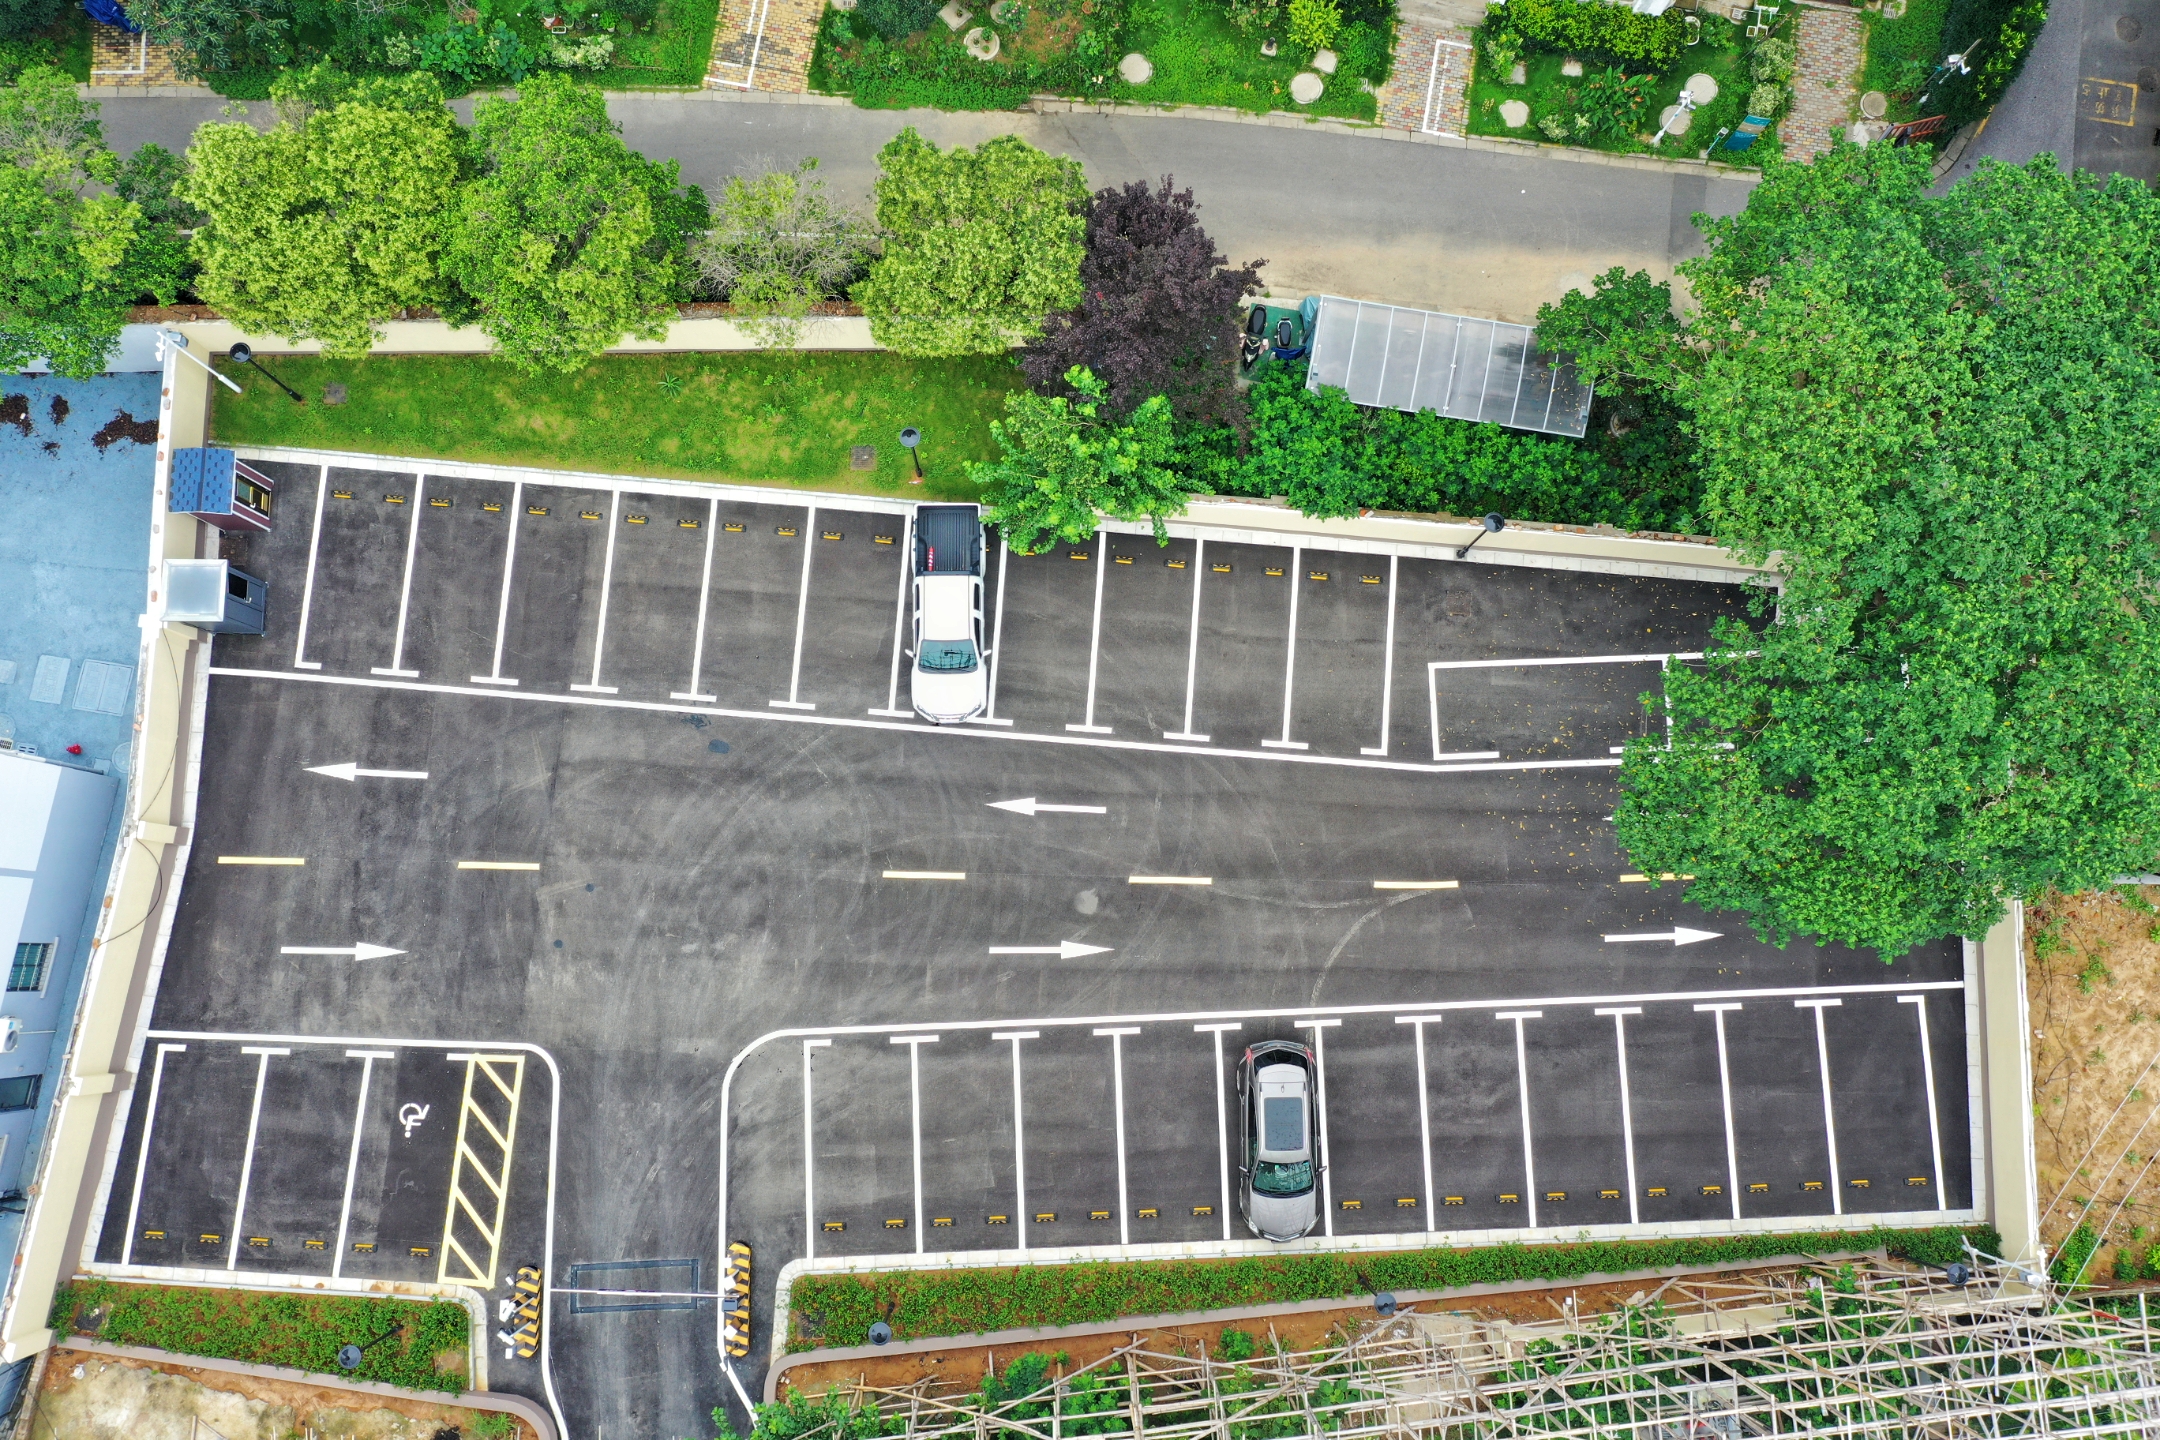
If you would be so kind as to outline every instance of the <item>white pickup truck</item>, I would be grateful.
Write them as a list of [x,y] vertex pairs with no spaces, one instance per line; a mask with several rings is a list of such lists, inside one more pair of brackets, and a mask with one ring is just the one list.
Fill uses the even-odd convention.
[[913,633],[911,695],[914,710],[935,724],[961,723],[982,713],[988,701],[987,653],[983,644],[983,614],[985,531],[978,505],[922,505],[916,511],[913,553]]

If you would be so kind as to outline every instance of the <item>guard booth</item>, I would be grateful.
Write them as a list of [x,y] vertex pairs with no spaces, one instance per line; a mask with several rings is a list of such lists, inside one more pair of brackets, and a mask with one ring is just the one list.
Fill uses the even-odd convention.
[[218,634],[261,635],[265,633],[268,583],[219,559],[175,559],[167,561],[165,619]]
[[1415,412],[1428,409],[1449,417],[1574,438],[1585,435],[1593,393],[1566,356],[1547,356],[1536,350],[1534,330],[1522,325],[1321,295],[1310,330],[1311,357],[1306,388],[1339,387],[1356,404]]
[[196,447],[174,450],[170,475],[170,511],[190,514],[222,530],[258,532],[271,530],[275,481],[237,458],[233,450],[216,447]]

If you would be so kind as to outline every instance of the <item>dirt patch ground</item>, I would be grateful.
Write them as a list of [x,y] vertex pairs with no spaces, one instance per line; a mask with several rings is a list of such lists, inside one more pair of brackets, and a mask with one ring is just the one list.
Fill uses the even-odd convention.
[[522,1421],[505,1422],[457,1406],[361,1394],[302,1383],[243,1376],[176,1363],[154,1363],[62,1348],[54,1349],[38,1394],[30,1440],[194,1440],[196,1421],[229,1440],[286,1440],[298,1434],[317,1440],[439,1440],[447,1430],[459,1440],[538,1440],[531,1427]]
[[[815,1397],[836,1384],[901,1388],[934,1375],[938,1394],[977,1389],[993,1360],[1000,1367],[1024,1353],[1065,1354],[1064,1371],[1089,1364],[1140,1339],[1150,1348],[1186,1354],[1219,1353],[1221,1332],[1231,1328],[1250,1334],[1265,1348],[1272,1338],[1292,1351],[1310,1350],[1347,1338],[1376,1316],[1369,1302],[1321,1311],[1191,1325],[1132,1329],[1103,1334],[990,1348],[978,1340],[960,1340],[941,1350],[799,1365],[786,1371],[778,1385],[781,1399],[792,1389]],[[1521,1322],[1550,1320],[1573,1311],[1578,1316],[1598,1314],[1651,1298],[1663,1282],[1632,1280],[1551,1287],[1523,1292],[1406,1304],[1405,1308],[1427,1314],[1454,1313],[1482,1319]],[[1771,1272],[1759,1269],[1688,1277],[1686,1285],[1760,1282]]]
[[2088,1268],[2087,1281],[2107,1281],[2121,1259],[2142,1265],[2160,1222],[2160,1176],[2153,1173],[2160,1147],[2160,1009],[2160,886],[2049,899],[2028,908],[2026,938],[2034,1072],[2035,1128],[2043,1240],[2053,1252],[2082,1220],[2101,1236],[2104,1246]]

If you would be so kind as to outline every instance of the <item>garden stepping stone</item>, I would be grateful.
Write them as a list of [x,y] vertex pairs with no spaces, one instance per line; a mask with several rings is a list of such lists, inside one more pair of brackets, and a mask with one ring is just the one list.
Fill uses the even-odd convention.
[[1660,115],[1660,128],[1663,132],[1674,135],[1684,135],[1691,125],[1693,112],[1675,104],[1664,107]]
[[1290,94],[1294,102],[1303,105],[1309,105],[1318,100],[1324,92],[1324,83],[1319,75],[1306,70],[1295,76],[1290,83]]
[[1315,52],[1311,62],[1313,69],[1323,75],[1334,75],[1338,67],[1338,57],[1331,49],[1321,49]]
[[1127,54],[1120,60],[1118,68],[1120,76],[1126,83],[1136,86],[1144,85],[1151,79],[1153,72],[1152,63],[1143,55],[1137,52]]
[[964,46],[971,56],[980,61],[989,61],[995,59],[1001,48],[1000,38],[995,30],[985,27],[976,27],[968,32],[963,41]]
[[1580,77],[1584,74],[1584,66],[1582,60],[1570,57],[1564,60],[1561,69],[1561,74],[1565,77],[1573,78]]
[[1514,64],[1507,78],[1507,84],[1514,86],[1527,84],[1526,62],[1519,62]]
[[973,19],[973,12],[963,7],[958,0],[947,0],[946,4],[938,11],[938,16],[954,33],[961,30]]
[[1720,92],[1720,88],[1716,79],[1707,73],[1699,72],[1689,77],[1684,86],[1697,106],[1707,105],[1716,100]]
[[1508,100],[1501,104],[1500,111],[1503,122],[1508,128],[1520,128],[1527,124],[1530,118],[1530,108],[1526,103],[1518,100]]

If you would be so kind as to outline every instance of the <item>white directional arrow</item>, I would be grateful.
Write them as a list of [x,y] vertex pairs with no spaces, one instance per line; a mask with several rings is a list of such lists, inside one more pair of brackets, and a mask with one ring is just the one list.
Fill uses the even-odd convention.
[[295,946],[281,947],[280,953],[286,955],[305,955],[346,956],[358,961],[384,958],[405,954],[403,950],[380,946],[363,942],[352,946],[336,947],[319,947]]
[[429,772],[417,771],[361,768],[353,761],[317,767],[305,767],[308,773],[316,773],[350,782],[362,777],[425,780],[429,778]]
[[1055,955],[1064,960],[1068,960],[1101,953],[1110,953],[1112,947],[1093,946],[1071,941],[1066,941],[1056,946],[1030,947],[990,947],[988,953],[995,955],[1002,954],[1036,954]]
[[1106,814],[1106,807],[1096,806],[1040,803],[1033,797],[988,803],[988,808],[995,808],[1032,817],[1040,813]]
[[1607,934],[1602,937],[1608,943],[1671,941],[1676,947],[1720,937],[1721,932],[1708,932],[1682,927],[1677,927],[1671,931],[1650,933],[1624,934]]

